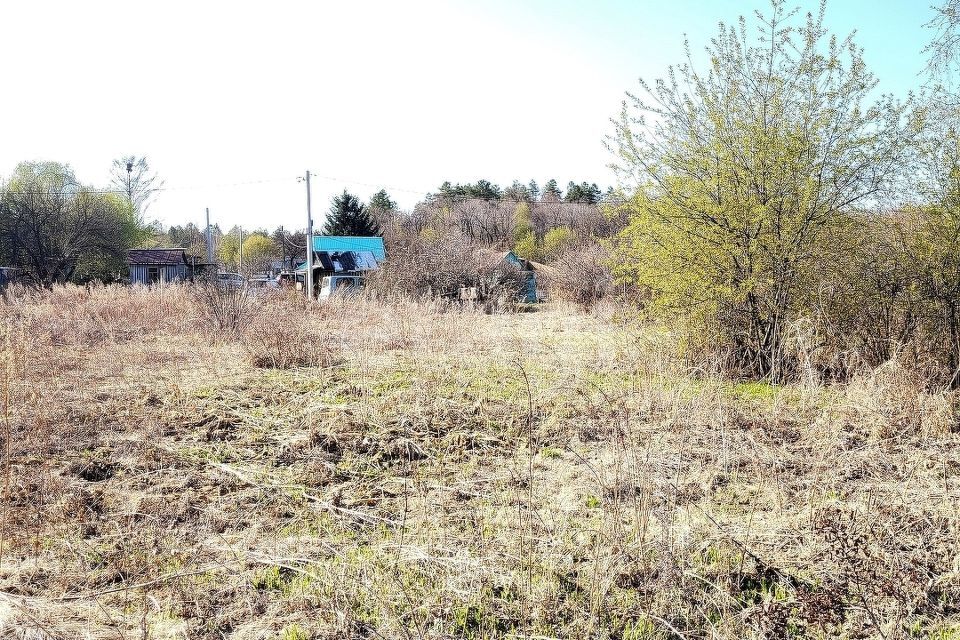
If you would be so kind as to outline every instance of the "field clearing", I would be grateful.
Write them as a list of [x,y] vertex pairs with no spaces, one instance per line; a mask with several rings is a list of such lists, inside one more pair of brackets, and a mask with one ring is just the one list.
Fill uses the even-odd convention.
[[409,302],[342,300],[306,311],[298,300],[265,299],[243,334],[214,337],[189,289],[66,288],[0,303],[3,361],[5,481],[0,562],[0,627],[5,635],[35,638],[573,638],[913,637],[960,638],[960,427],[956,394],[929,392],[895,362],[844,386],[777,387],[728,381],[678,360],[670,336],[605,313],[590,314],[553,304],[530,313],[488,315]]

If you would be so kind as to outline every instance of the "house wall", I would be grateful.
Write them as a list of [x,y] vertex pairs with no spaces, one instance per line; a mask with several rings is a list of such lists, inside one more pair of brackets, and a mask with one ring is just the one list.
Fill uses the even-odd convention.
[[[187,265],[167,265],[159,266],[160,283],[169,283],[182,281],[187,278]],[[150,267],[158,265],[135,265],[129,267],[131,284],[141,284],[150,285],[149,272]]]
[[528,303],[538,303],[537,286],[537,282],[535,274],[531,271],[526,273],[528,273],[526,285],[527,285],[526,294],[524,301]]

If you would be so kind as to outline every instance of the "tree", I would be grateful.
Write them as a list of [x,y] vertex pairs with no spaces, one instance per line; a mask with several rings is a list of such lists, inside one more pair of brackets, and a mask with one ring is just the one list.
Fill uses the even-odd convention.
[[278,248],[281,257],[284,263],[284,268],[294,269],[298,263],[302,263],[306,258],[306,234],[302,231],[290,232],[283,229],[283,227],[278,227],[270,236]]
[[487,200],[498,200],[502,198],[503,194],[501,188],[495,184],[482,178],[472,185],[466,185],[466,190],[469,197]]
[[652,312],[688,321],[695,337],[719,349],[740,372],[780,380],[788,373],[786,327],[803,313],[803,298],[821,241],[855,208],[874,205],[899,169],[914,131],[905,122],[907,107],[887,96],[868,106],[867,99],[876,84],[851,36],[837,41],[823,26],[824,5],[800,25],[794,24],[795,12],[785,11],[783,0],[773,0],[770,16],[757,13],[757,39],[750,38],[745,18],[736,28],[724,25],[706,50],[711,63],[708,73],[697,72],[690,60],[651,87],[642,83],[647,100],[630,95],[611,141],[622,179],[636,183],[636,193],[628,205],[632,220],[619,237],[618,275],[649,292]]
[[190,254],[205,258],[206,244],[205,232],[193,223],[189,223],[183,226],[170,226],[166,234],[167,240],[164,244],[171,247],[182,247],[188,250]]
[[539,186],[536,181],[531,179],[527,185],[527,189],[530,196],[531,201],[535,202],[539,200],[541,193]]
[[542,251],[537,240],[532,224],[530,206],[525,202],[521,202],[516,207],[514,213],[514,241],[513,250],[516,255],[521,258],[538,261],[542,259]]
[[509,188],[508,186],[503,192],[503,199],[515,202],[529,202],[533,200],[527,186],[517,180],[514,180]]
[[243,268],[245,272],[254,274],[259,273],[265,273],[269,271],[273,260],[278,257],[279,252],[277,246],[272,239],[263,234],[258,233],[245,238],[242,245],[243,251]]
[[453,201],[466,199],[491,200],[500,200],[503,196],[503,190],[496,184],[482,178],[475,183],[458,184],[454,184],[446,180],[440,187],[438,197],[449,201]]
[[159,179],[156,173],[151,170],[146,157],[138,157],[130,155],[114,160],[111,171],[111,187],[124,194],[137,216],[141,219],[149,206],[149,201],[163,186],[163,181]]
[[396,228],[399,223],[400,213],[397,209],[397,204],[389,196],[385,189],[381,189],[371,197],[370,201],[367,207],[368,213],[375,226],[379,231],[378,235],[384,236],[385,242],[389,244],[394,236]]
[[342,194],[334,197],[329,212],[329,216],[324,227],[324,233],[328,235],[349,236],[378,236],[381,232],[376,222],[372,219],[367,210],[357,197],[344,190]]
[[515,241],[525,236],[534,235],[534,230],[532,225],[531,212],[530,206],[527,203],[521,202],[514,208],[514,230],[513,233]]
[[559,187],[557,182],[555,179],[551,179],[545,184],[542,195],[542,199],[550,201],[558,201],[562,199],[562,192]]
[[932,41],[922,50],[929,55],[927,70],[933,78],[941,81],[948,80],[957,70],[957,66],[960,61],[960,0],[942,0],[942,5],[934,7],[936,15],[926,26],[935,32]]
[[235,268],[239,268],[240,253],[241,245],[239,228],[235,227],[227,233],[223,235],[217,244],[216,251],[218,259],[223,265]]
[[397,204],[389,196],[385,189],[381,189],[372,196],[368,205],[368,208],[372,210],[386,212],[395,210],[397,208]]
[[898,223],[910,266],[915,275],[916,289],[931,308],[927,316],[927,343],[938,343],[944,347],[939,350],[947,355],[943,363],[948,373],[949,385],[955,388],[960,385],[960,115],[954,110],[929,123],[919,144],[921,206],[910,208]]
[[145,239],[146,232],[126,199],[118,194],[108,193],[80,184],[68,165],[49,163],[21,163],[0,193],[0,251],[6,261],[23,269],[29,279],[45,286],[72,280],[116,279],[124,267],[126,250]]
[[569,248],[575,244],[577,237],[574,231],[566,227],[557,227],[547,232],[544,237],[542,249],[542,254],[545,260],[550,261],[558,258]]
[[564,200],[571,203],[578,203],[595,204],[599,202],[601,198],[601,191],[595,183],[591,184],[584,182],[579,185],[570,180]]

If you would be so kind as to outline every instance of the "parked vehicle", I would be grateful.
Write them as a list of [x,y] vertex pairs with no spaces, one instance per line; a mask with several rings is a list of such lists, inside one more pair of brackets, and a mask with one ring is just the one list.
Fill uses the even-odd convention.
[[272,278],[265,276],[257,276],[249,279],[248,284],[251,288],[264,289],[274,289],[279,288],[279,283],[277,279]]
[[322,279],[320,284],[319,299],[322,300],[328,299],[335,294],[340,295],[354,293],[358,291],[363,285],[363,278],[356,276],[327,276]]
[[247,283],[247,291],[252,295],[256,297],[269,297],[279,292],[280,288],[280,284],[278,279],[271,278],[267,276],[256,276],[249,279]]
[[229,273],[221,272],[217,274],[217,283],[223,287],[232,288],[241,288],[245,286],[247,282],[243,275],[238,273]]

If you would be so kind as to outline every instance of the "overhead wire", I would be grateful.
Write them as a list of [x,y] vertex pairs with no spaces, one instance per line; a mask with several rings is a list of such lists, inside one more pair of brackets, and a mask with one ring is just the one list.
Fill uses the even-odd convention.
[[[173,186],[162,186],[148,189],[150,193],[162,192],[219,189],[233,188],[237,187],[286,182],[295,180],[291,177],[286,178],[277,178],[253,180],[232,183],[205,185]],[[130,192],[125,189],[103,189],[87,188],[77,185],[71,185],[59,191],[49,190],[44,191],[38,190],[21,190],[17,192],[33,195],[67,195],[71,193],[80,193],[96,195],[126,195]]]

